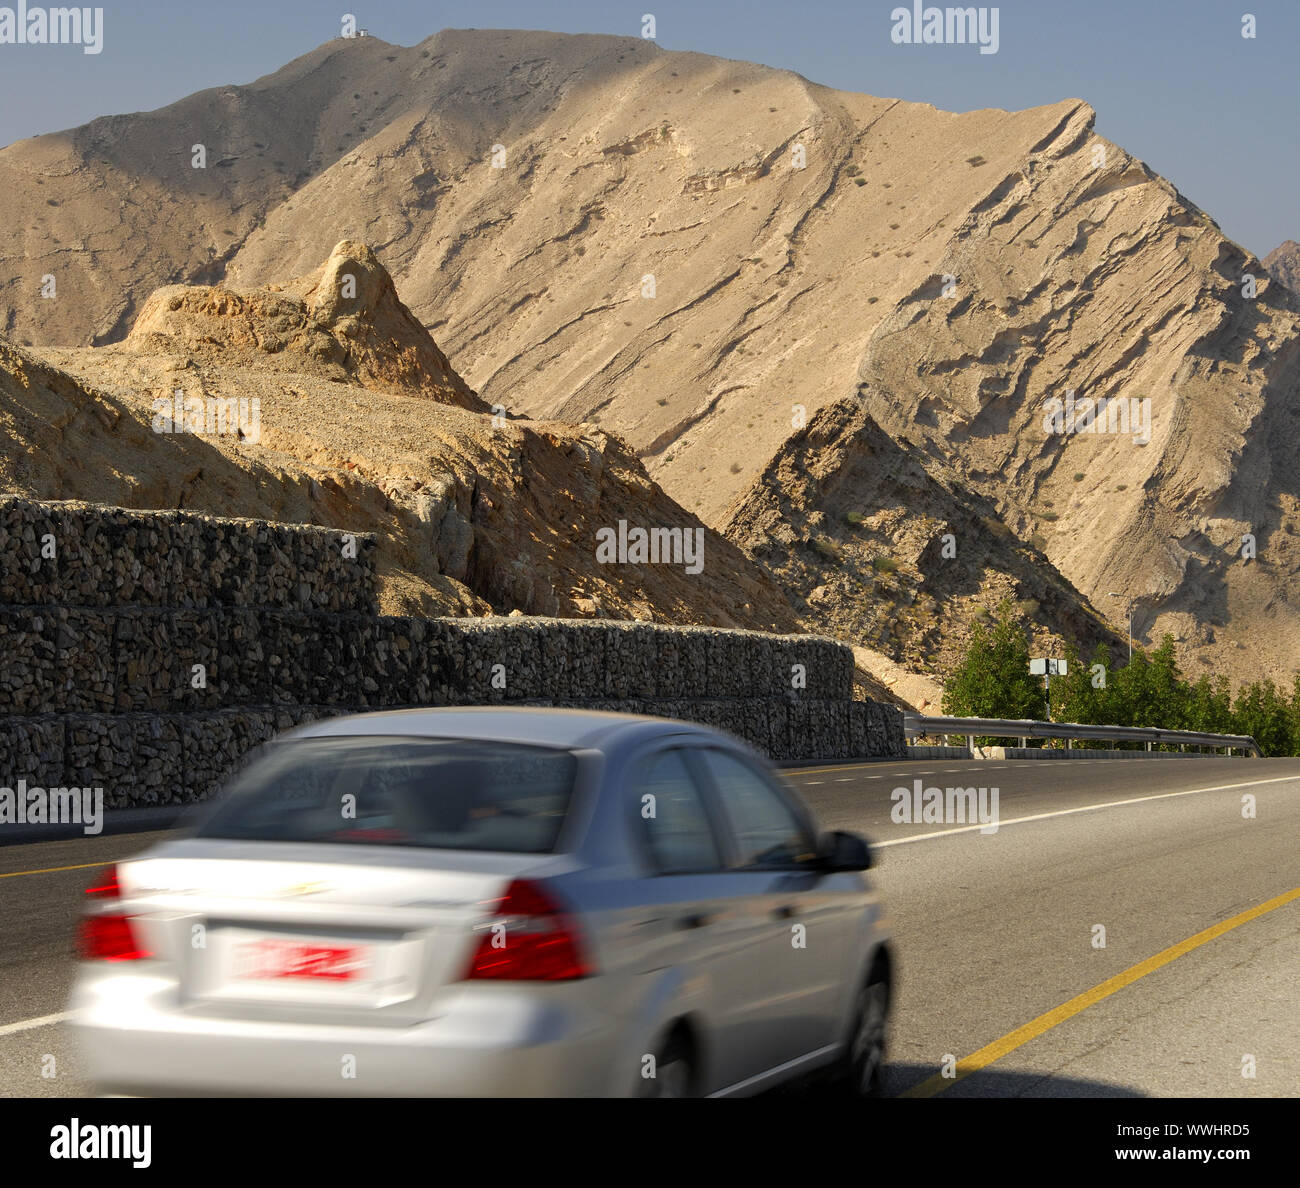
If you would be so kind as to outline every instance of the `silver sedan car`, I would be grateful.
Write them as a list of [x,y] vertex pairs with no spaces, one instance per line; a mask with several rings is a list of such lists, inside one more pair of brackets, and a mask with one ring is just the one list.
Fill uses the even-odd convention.
[[749,1094],[819,1070],[857,1094],[881,1091],[892,968],[882,903],[867,881],[868,845],[850,833],[817,834],[807,809],[761,757],[731,737],[688,723],[610,713],[486,708],[400,711],[336,718],[290,732],[267,745],[182,834],[112,868],[89,889],[71,1010],[92,1081],[102,1092],[134,1094],[676,1096]]

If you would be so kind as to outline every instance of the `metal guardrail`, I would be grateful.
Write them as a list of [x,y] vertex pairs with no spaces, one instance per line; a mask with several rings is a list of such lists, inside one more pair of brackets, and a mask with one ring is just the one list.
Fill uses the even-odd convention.
[[1147,742],[1147,751],[1158,745],[1169,745],[1226,748],[1230,755],[1235,749],[1259,758],[1262,754],[1253,737],[1193,732],[1147,727],[1130,727],[1047,722],[1027,720],[967,718],[912,715],[904,716],[905,735],[909,739],[924,737],[944,737],[953,735],[1019,738],[1023,747],[1029,739],[1065,739],[1068,744],[1077,741],[1127,741]]

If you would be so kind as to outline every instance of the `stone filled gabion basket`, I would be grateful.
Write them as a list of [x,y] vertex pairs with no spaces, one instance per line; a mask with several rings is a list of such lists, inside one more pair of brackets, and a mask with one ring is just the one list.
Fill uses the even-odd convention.
[[207,798],[256,748],[285,729],[320,717],[389,707],[531,704],[605,709],[692,720],[730,732],[777,760],[903,754],[902,715],[892,707],[853,700],[851,649],[829,638],[642,623],[519,617],[420,620],[377,614],[376,539],[366,534],[170,511],[140,511],[3,496],[0,500],[0,784],[102,786],[107,807],[180,804]]

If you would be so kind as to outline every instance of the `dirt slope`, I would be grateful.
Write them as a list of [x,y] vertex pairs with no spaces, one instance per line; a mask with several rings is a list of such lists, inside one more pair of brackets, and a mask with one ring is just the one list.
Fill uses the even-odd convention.
[[[314,523],[377,532],[381,537],[382,606],[390,613],[521,613],[635,619],[793,630],[798,624],[778,587],[735,548],[671,500],[648,476],[625,442],[598,427],[499,419],[458,406],[474,399],[430,339],[412,353],[390,348],[389,324],[366,311],[349,314],[345,334],[319,312],[322,289],[316,284],[312,316],[272,294],[170,289],[146,302],[140,325],[119,345],[47,352],[43,359],[0,340],[0,489],[47,498],[76,498],[140,508],[186,507],[221,514]],[[685,563],[601,563],[598,531],[620,523],[700,535],[704,544],[697,568]],[[392,287],[381,265],[363,245],[341,244],[329,259],[366,262],[379,293]],[[311,346],[371,344],[372,352],[315,358]],[[266,353],[276,334],[285,337],[284,348]],[[209,413],[215,407],[229,410],[225,425]],[[436,375],[414,367],[436,363]]]

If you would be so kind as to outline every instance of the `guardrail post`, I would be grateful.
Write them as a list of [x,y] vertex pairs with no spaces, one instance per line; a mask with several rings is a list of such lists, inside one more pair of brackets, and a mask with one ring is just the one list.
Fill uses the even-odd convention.
[[1147,740],[1146,745],[1146,751],[1151,752],[1153,748],[1153,744],[1151,740]]

